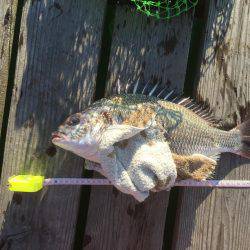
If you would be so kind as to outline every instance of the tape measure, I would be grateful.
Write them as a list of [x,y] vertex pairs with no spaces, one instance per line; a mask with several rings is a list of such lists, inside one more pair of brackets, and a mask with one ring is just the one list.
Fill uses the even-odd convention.
[[[24,175],[16,175],[18,176],[13,176],[8,179],[9,190],[16,192],[36,192],[40,190],[45,186],[62,185],[102,185],[104,186],[113,184],[107,179],[81,178],[51,178],[45,179],[44,176]],[[182,180],[176,182],[174,186],[185,187],[199,187],[222,188],[250,188],[250,180],[207,180],[203,181],[187,180]]]

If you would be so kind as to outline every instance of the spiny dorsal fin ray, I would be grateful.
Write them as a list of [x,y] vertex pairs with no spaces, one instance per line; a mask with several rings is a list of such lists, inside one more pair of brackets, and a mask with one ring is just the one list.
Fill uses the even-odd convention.
[[[160,86],[160,84],[151,84],[148,81],[145,85],[141,86],[140,87],[140,82],[138,79],[135,84],[126,84],[125,89],[125,93],[127,94],[131,93],[136,94],[142,94],[148,96],[152,96],[168,101],[172,102],[185,107],[193,112],[208,122],[213,126],[216,121],[212,115],[212,111],[207,107],[203,105],[199,104],[197,104],[194,100],[189,97],[183,97],[180,95],[176,95],[175,90],[169,90],[167,89],[169,88]],[[119,87],[120,91],[121,87]]]
[[138,79],[133,89],[133,94],[136,94],[138,88],[139,80],[140,79]]
[[153,96],[153,94],[158,86],[160,84],[156,84],[154,88],[153,86],[153,89],[149,92],[149,96]]
[[[165,95],[166,96],[162,99],[166,100],[169,100],[170,102],[170,97],[173,95],[174,91],[173,89],[172,91],[171,91]],[[171,100],[174,101],[174,99]]]
[[202,118],[208,122],[212,124],[213,124],[217,121],[213,117],[211,109],[210,111],[209,108],[205,107],[202,105],[197,104],[192,100],[191,100],[187,102],[182,102],[182,99],[178,104],[183,106],[187,108],[195,113]]

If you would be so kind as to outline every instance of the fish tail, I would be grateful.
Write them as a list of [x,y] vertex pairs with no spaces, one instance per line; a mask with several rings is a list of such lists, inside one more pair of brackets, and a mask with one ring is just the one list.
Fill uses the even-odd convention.
[[241,146],[239,150],[235,151],[235,153],[243,157],[248,158],[250,159],[250,119],[247,120],[235,128],[236,130],[240,131],[241,137]]

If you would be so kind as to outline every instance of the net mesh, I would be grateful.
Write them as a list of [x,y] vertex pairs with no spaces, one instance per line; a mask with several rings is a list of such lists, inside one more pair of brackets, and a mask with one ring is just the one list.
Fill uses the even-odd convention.
[[131,0],[131,2],[135,4],[138,11],[140,11],[144,13],[148,16],[152,16],[158,19],[170,19],[175,16],[177,16],[195,6],[198,2],[198,0]]

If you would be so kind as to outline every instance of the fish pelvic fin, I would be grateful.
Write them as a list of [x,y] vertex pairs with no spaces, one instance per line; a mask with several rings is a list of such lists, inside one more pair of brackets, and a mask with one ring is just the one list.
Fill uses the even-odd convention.
[[237,154],[243,157],[250,159],[250,119],[249,117],[246,121],[239,125],[234,129],[232,130],[239,130],[241,135],[241,142],[242,144],[240,149],[234,152]]

